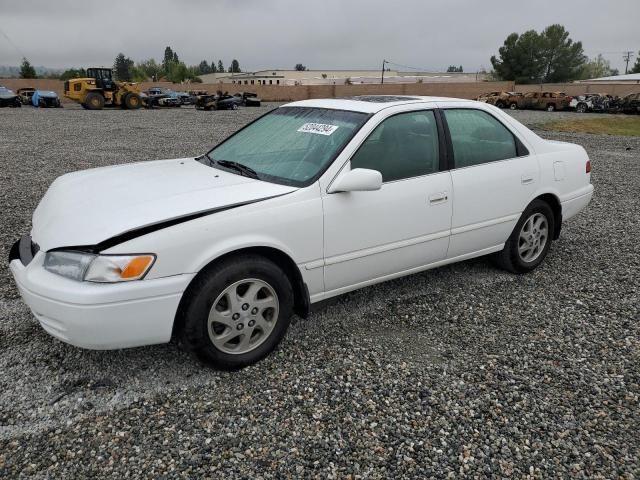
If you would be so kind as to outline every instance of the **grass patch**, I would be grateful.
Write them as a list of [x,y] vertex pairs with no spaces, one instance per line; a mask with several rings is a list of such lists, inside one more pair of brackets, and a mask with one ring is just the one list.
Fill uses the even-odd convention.
[[558,131],[562,132],[577,133],[603,134],[625,136],[640,136],[640,116],[609,116],[601,118],[582,118],[555,120],[542,124],[543,129]]

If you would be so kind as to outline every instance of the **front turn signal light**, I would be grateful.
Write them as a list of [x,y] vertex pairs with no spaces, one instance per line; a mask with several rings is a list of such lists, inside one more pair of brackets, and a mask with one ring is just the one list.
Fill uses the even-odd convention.
[[140,255],[99,255],[91,263],[84,276],[84,280],[93,282],[104,283],[111,283],[129,281],[141,279],[145,276],[155,261],[155,256],[150,254],[144,254]]

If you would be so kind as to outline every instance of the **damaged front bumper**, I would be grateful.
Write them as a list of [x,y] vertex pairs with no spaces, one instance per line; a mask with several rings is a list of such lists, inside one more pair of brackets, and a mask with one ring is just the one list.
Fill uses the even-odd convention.
[[156,279],[114,284],[103,284],[75,281],[47,271],[43,265],[45,255],[26,235],[12,246],[9,258],[10,268],[21,296],[45,331],[64,342],[83,348],[102,350],[165,343],[170,340],[175,316],[181,297],[194,275],[186,274]]

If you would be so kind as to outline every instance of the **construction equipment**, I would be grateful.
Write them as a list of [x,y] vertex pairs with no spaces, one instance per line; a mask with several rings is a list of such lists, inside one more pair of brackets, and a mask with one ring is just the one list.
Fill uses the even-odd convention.
[[64,93],[66,97],[79,103],[86,109],[95,110],[100,110],[105,107],[117,107],[129,109],[139,109],[142,105],[142,101],[139,89],[135,83],[114,81],[111,68],[89,68],[87,71],[87,77],[70,79],[64,83]]

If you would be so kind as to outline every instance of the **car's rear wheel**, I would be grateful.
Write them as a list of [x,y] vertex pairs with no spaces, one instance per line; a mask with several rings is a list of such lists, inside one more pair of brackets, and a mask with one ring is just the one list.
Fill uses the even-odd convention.
[[238,109],[238,105],[234,103],[233,103],[231,108],[234,110],[237,110]]
[[517,107],[517,103],[514,102],[509,105],[509,106],[511,110],[515,110],[519,107]]
[[553,112],[555,109],[555,105],[553,104],[548,104],[546,110],[549,112]]
[[502,109],[505,106],[503,102],[501,101],[497,101],[499,102],[496,102],[495,106]]
[[579,103],[576,107],[576,112],[579,113],[585,113],[587,110],[587,105],[584,103]]
[[181,336],[183,344],[189,349],[195,351],[202,360],[220,369],[237,369],[257,362],[274,350],[286,333],[293,311],[294,297],[292,285],[288,277],[275,263],[254,254],[227,260],[203,272],[186,294],[181,310],[184,320]]
[[541,200],[534,200],[527,208],[520,218],[504,247],[496,256],[497,263],[503,268],[514,273],[526,273],[536,268],[545,258],[550,248],[555,229],[555,222],[554,215],[549,205]]

